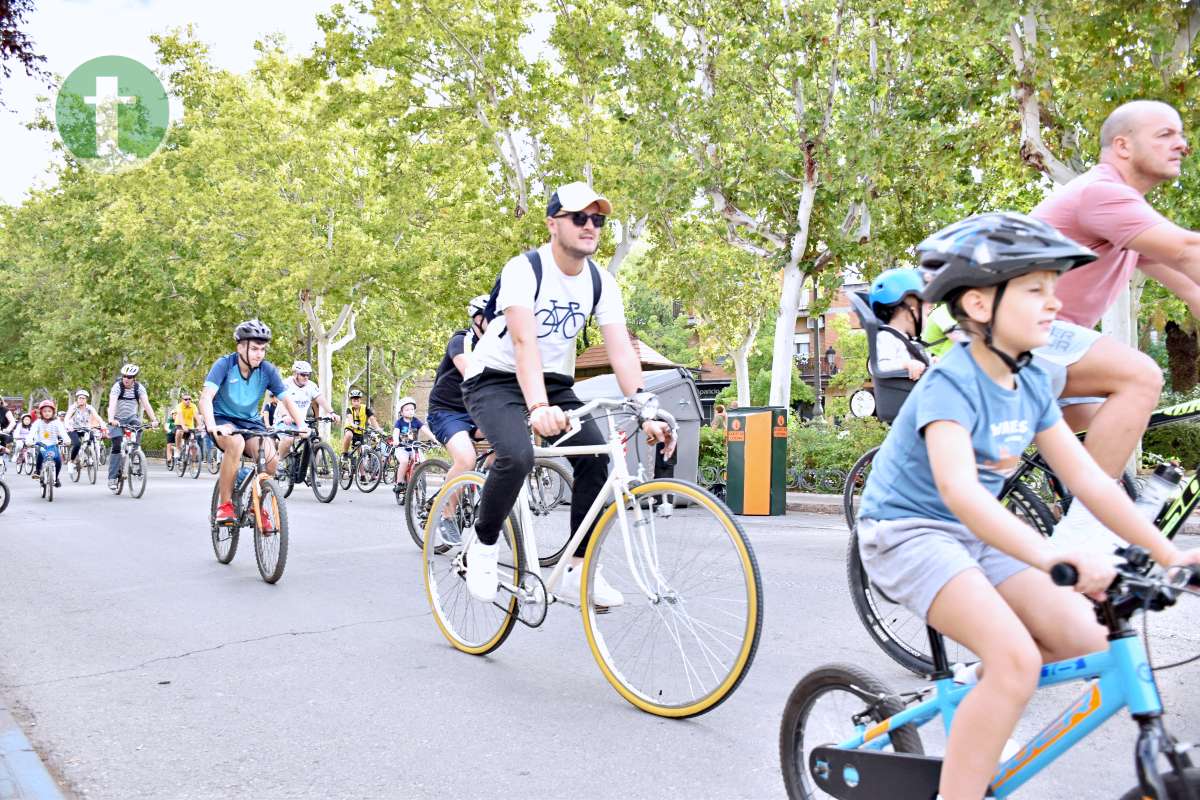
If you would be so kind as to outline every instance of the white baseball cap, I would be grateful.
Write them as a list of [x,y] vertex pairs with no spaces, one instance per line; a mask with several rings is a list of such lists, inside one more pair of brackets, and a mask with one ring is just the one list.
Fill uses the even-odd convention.
[[572,212],[581,211],[595,202],[599,205],[601,213],[608,215],[612,213],[612,207],[608,200],[594,191],[586,182],[578,181],[559,187],[552,195],[547,207],[547,216],[552,217],[558,215],[561,211]]

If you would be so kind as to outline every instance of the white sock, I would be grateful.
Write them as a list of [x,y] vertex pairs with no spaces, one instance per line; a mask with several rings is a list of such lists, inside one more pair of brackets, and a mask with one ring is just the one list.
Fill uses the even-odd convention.
[[981,662],[976,662],[968,666],[960,663],[954,664],[951,668],[954,682],[963,685],[973,685],[978,683],[979,679],[979,671],[981,667]]

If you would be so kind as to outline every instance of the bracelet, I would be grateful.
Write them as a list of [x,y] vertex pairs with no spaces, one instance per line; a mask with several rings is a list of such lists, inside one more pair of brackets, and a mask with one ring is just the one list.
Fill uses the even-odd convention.
[[536,409],[544,407],[548,407],[549,403],[545,401],[541,401],[532,404],[527,408],[527,413],[531,415]]

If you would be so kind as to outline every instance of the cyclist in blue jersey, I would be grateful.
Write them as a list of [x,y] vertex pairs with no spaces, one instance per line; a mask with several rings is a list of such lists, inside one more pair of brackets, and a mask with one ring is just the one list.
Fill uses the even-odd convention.
[[235,479],[243,452],[253,458],[257,456],[260,440],[267,449],[267,471],[273,473],[276,467],[274,447],[270,440],[247,439],[231,432],[235,430],[266,430],[258,411],[265,392],[270,391],[281,402],[292,419],[302,419],[303,415],[295,405],[275,366],[264,359],[272,336],[270,328],[259,320],[253,319],[239,324],[234,331],[236,346],[235,352],[216,359],[206,378],[200,400],[200,407],[208,430],[215,434],[216,444],[225,454],[219,476],[219,500],[216,518],[218,524],[236,519],[231,497]]

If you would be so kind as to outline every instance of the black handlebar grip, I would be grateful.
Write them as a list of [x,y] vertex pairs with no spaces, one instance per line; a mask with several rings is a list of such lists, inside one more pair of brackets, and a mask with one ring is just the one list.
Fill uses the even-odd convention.
[[1072,565],[1068,563],[1058,563],[1053,566],[1050,572],[1050,576],[1055,584],[1061,586],[1074,586],[1077,582],[1079,577],[1077,569]]

